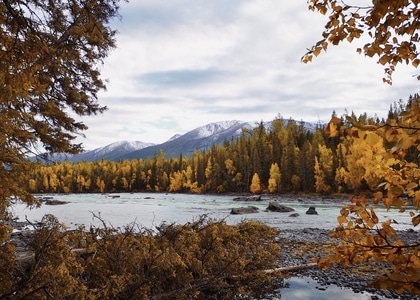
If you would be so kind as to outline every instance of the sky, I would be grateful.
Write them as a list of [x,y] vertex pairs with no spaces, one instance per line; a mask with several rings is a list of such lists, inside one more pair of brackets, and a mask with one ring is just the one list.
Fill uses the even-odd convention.
[[320,40],[327,17],[308,10],[306,1],[246,0],[133,0],[121,4],[121,20],[113,20],[112,27],[118,29],[117,48],[112,51],[101,68],[102,78],[108,81],[106,91],[99,94],[98,102],[109,107],[105,114],[81,119],[90,128],[77,141],[83,143],[86,150],[90,150],[123,140],[161,144],[176,134],[182,134],[209,123],[227,120],[239,120],[251,122],[271,121],[278,117],[310,122],[327,122],[334,111],[340,116],[353,111],[358,115],[366,112],[370,116],[386,117],[391,103],[400,99],[407,100],[410,94],[419,93],[419,85],[415,77],[416,71],[412,66],[399,66],[394,74],[392,86],[382,83],[383,66],[376,63],[376,58],[367,58],[357,53],[355,48],[364,46],[367,40],[358,40],[338,46],[329,46],[328,50],[308,64],[301,63],[301,58],[311,46]]

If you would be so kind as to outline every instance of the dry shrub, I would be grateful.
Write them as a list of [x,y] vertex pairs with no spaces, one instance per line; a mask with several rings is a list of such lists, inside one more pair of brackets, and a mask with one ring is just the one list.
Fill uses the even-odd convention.
[[92,227],[88,230],[82,227],[77,230],[69,231],[52,216],[47,216],[43,221],[43,225],[34,234],[31,247],[35,253],[31,267],[14,277],[15,281],[7,286],[2,285],[4,297],[12,299],[159,299],[226,299],[260,297],[268,294],[278,287],[279,281],[272,278],[273,275],[263,271],[275,267],[281,250],[275,240],[278,233],[276,229],[254,221],[243,222],[234,226],[228,225],[223,221],[215,221],[203,216],[196,221],[182,225],[174,224],[162,224],[153,230],[144,228],[134,223],[119,229],[107,226]]

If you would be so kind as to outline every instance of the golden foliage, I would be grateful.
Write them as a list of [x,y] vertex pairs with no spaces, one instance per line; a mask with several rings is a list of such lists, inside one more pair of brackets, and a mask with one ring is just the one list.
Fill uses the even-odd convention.
[[329,44],[338,45],[345,40],[351,43],[354,39],[358,39],[362,36],[366,36],[371,40],[362,48],[356,48],[358,53],[363,53],[368,57],[378,56],[378,63],[385,66],[385,76],[382,80],[387,83],[392,84],[392,75],[397,65],[403,63],[410,64],[416,69],[420,63],[419,54],[417,45],[420,41],[420,35],[418,23],[420,16],[420,10],[418,7],[418,2],[410,0],[404,1],[394,1],[390,0],[380,1],[372,1],[371,5],[360,6],[356,5],[351,5],[339,0],[308,0],[309,10],[313,11],[317,11],[323,15],[328,15],[328,21],[322,34],[322,39],[315,44],[302,58],[303,63],[310,62],[314,56],[318,56],[322,50],[326,51]]
[[[412,224],[415,228],[420,222],[420,215],[416,212],[419,208],[419,193],[420,169],[418,157],[420,148],[420,139],[418,133],[420,129],[420,99],[416,98],[400,115],[384,124],[377,126],[365,126],[350,117],[346,119],[351,123],[352,128],[342,127],[333,119],[328,126],[336,128],[329,133],[339,134],[345,139],[351,139],[355,145],[361,145],[365,154],[360,156],[353,164],[362,161],[364,167],[375,173],[377,178],[382,178],[383,182],[378,185],[378,189],[373,195],[371,200],[362,195],[351,198],[351,204],[342,208],[337,219],[339,225],[331,235],[342,240],[342,244],[336,248],[335,253],[319,260],[319,267],[327,267],[334,263],[338,263],[344,266],[355,264],[373,259],[379,261],[390,263],[393,267],[392,271],[385,277],[376,278],[374,286],[381,288],[390,288],[400,293],[407,291],[412,294],[420,294],[420,242],[416,240],[401,240],[398,234],[393,227],[393,220],[379,220],[374,210],[374,205],[381,203],[388,209],[396,209],[402,213],[407,214],[412,218]],[[417,157],[408,161],[407,152],[414,151]],[[388,145],[390,149],[383,149],[384,145]]]
[[250,192],[253,193],[257,193],[261,192],[261,185],[259,175],[257,173],[253,173],[255,174],[253,175],[250,187]]

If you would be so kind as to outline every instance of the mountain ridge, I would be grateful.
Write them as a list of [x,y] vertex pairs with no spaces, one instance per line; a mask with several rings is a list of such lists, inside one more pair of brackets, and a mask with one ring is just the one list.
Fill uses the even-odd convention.
[[[207,124],[193,129],[182,135],[176,134],[165,142],[160,144],[151,143],[140,141],[118,141],[105,146],[83,152],[75,155],[71,155],[59,153],[49,157],[49,161],[69,161],[76,163],[79,161],[95,161],[103,159],[116,161],[127,159],[143,159],[152,158],[162,150],[166,158],[184,156],[188,157],[193,155],[194,151],[202,151],[208,149],[215,144],[221,144],[227,140],[238,137],[242,134],[243,129],[251,130],[260,124],[257,122],[249,122],[237,120],[227,120]],[[315,124],[304,122],[308,130],[315,130]],[[271,121],[263,124],[267,127],[271,125]]]

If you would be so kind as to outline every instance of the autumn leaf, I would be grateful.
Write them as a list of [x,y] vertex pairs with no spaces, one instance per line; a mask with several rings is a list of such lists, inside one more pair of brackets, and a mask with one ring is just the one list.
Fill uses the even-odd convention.
[[420,224],[420,214],[418,214],[418,215],[412,218],[412,222],[413,226],[418,226],[416,225]]
[[347,223],[348,221],[346,217],[344,216],[339,216],[338,215],[337,220],[339,224]]

